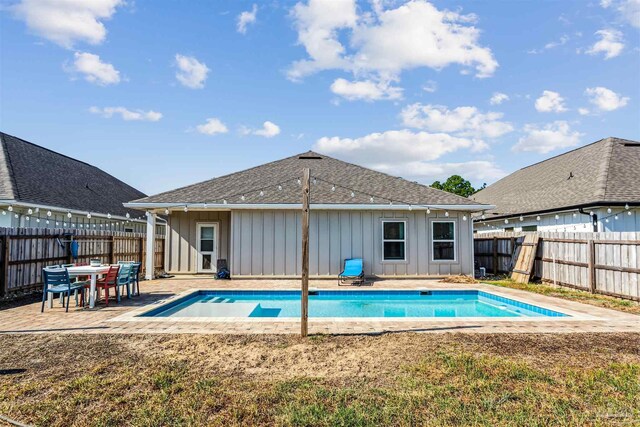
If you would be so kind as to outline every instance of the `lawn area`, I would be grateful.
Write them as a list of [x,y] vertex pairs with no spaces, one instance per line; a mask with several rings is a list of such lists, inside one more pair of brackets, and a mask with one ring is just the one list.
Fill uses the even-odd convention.
[[0,335],[0,406],[0,414],[33,425],[59,426],[260,425],[306,426],[431,425],[576,425],[637,425],[640,421],[640,334],[429,334],[401,333],[372,336],[315,336],[305,340],[292,336],[104,335]]
[[524,284],[515,282],[509,279],[501,280],[482,280],[482,282],[498,286],[523,290],[535,293],[561,298],[578,302],[622,311],[636,314],[640,314],[640,303],[615,297],[610,297],[605,295],[593,294],[589,292],[560,287],[542,283],[528,283]]

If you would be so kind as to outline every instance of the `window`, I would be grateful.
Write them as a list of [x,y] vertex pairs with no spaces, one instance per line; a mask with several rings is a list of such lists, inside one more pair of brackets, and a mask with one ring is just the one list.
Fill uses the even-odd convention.
[[504,230],[506,232],[512,232],[514,231],[514,227],[505,227]]
[[455,253],[456,248],[455,235],[455,221],[434,221],[432,224],[432,229],[433,261],[455,261],[456,258]]
[[406,221],[383,221],[383,261],[406,261],[406,239],[405,235]]
[[537,231],[537,225],[530,225],[528,226],[524,226],[522,227],[522,231],[526,232],[535,231],[533,232]]

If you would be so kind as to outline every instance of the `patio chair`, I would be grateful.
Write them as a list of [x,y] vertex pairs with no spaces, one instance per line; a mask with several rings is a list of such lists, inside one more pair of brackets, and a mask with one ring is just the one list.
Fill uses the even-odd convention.
[[130,281],[132,290],[132,294],[133,296],[140,295],[139,286],[139,274],[141,266],[141,263],[133,263],[132,265],[131,263]]
[[109,269],[103,278],[96,280],[96,288],[98,291],[98,296],[100,289],[104,290],[105,300],[106,307],[109,305],[109,289],[115,288],[116,293],[115,297],[117,302],[119,299],[117,281],[119,274],[120,266],[110,266]]
[[343,271],[339,274],[338,279],[338,285],[344,284],[350,280],[352,284],[362,284],[364,281],[363,260],[359,258],[355,258],[351,259],[346,259],[345,262]]
[[73,291],[82,290],[86,283],[82,282],[71,283],[67,269],[59,268],[43,268],[43,277],[44,285],[42,303],[41,312],[44,311],[45,302],[49,294],[59,294],[64,306],[64,298],[66,294],[66,312],[68,312],[70,296]]
[[131,271],[133,267],[133,264],[119,264],[119,270],[116,283],[118,295],[118,301],[120,301],[122,293],[119,288],[126,285],[127,294],[127,298],[131,298],[131,291],[130,287],[131,283]]

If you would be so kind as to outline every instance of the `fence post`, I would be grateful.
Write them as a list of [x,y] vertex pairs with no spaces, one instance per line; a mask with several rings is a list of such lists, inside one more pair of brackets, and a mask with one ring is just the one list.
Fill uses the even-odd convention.
[[110,242],[109,259],[109,263],[111,264],[115,264],[115,258],[114,254],[115,250],[115,236],[111,235]]
[[140,237],[139,240],[139,252],[138,254],[139,260],[137,261],[141,263],[141,268],[144,268],[144,238]]
[[492,246],[493,252],[493,274],[497,275],[498,273],[498,243],[498,239],[494,235],[493,240],[493,248]]
[[4,297],[8,292],[8,278],[9,268],[10,246],[10,238],[8,234],[3,237],[2,248],[2,270],[1,274],[2,282],[0,285],[0,297]]
[[590,292],[595,294],[596,290],[595,254],[595,240],[588,240],[588,276]]

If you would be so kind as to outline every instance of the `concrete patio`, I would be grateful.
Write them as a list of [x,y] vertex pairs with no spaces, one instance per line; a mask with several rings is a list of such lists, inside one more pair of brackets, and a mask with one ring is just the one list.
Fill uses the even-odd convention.
[[[299,280],[280,280],[270,279],[218,281],[208,278],[190,276],[171,279],[144,281],[140,283],[142,295],[107,307],[101,302],[93,309],[71,307],[67,314],[55,300],[53,309],[45,308],[45,313],[40,313],[40,303],[33,303],[11,308],[0,309],[0,334],[42,333],[146,333],[252,334],[256,333],[297,334],[301,327],[296,319],[255,319],[240,322],[223,319],[203,322],[184,319],[135,318],[136,314],[193,289],[297,289],[300,285]],[[640,316],[527,292],[482,284],[467,285],[444,283],[434,280],[381,280],[359,288],[344,287],[340,289],[479,289],[566,313],[572,316],[564,318],[489,318],[468,319],[444,318],[384,320],[309,319],[309,330],[310,334],[357,334],[413,331],[417,332],[510,333],[636,332],[640,331]],[[311,280],[309,286],[320,289],[338,289],[336,280]]]

